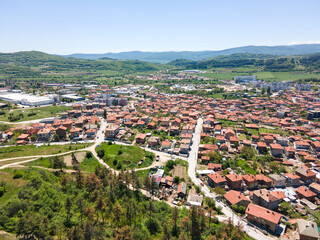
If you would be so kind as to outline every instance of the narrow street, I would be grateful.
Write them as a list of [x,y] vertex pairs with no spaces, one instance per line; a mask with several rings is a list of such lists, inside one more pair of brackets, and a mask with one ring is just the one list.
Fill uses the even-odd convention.
[[[192,140],[193,144],[190,151],[188,159],[189,166],[188,170],[188,174],[194,184],[201,187],[201,190],[205,196],[211,198],[216,199],[216,194],[212,193],[207,185],[201,186],[201,180],[196,177],[196,168],[197,164],[198,152],[200,141],[200,135],[202,130],[203,118],[198,118],[197,125],[194,132]],[[216,201],[216,206],[222,208],[222,211],[228,219],[229,217],[234,225],[235,226],[242,226],[244,231],[250,236],[255,239],[263,240],[267,240],[276,239],[275,237],[270,237],[263,234],[259,229],[249,226],[246,221],[240,218],[238,215],[234,214],[232,210],[223,203]],[[221,220],[226,218],[217,216]]]

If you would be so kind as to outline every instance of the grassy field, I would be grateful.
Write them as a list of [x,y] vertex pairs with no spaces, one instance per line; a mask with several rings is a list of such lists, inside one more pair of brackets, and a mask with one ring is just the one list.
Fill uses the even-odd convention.
[[45,155],[56,154],[84,148],[89,146],[91,145],[87,143],[85,144],[78,144],[56,145],[52,145],[48,146],[43,145],[37,148],[36,147],[35,145],[16,146],[0,148],[0,159],[2,159],[18,157],[33,156],[38,155]]
[[251,174],[255,175],[256,173],[249,165],[246,160],[242,159],[239,159],[237,164],[239,168],[240,167],[243,171],[244,170],[246,174]]
[[150,168],[152,169],[148,169],[136,171],[137,174],[141,179],[142,180],[147,176],[150,171],[156,172],[158,170],[155,168]]
[[19,162],[25,161],[27,160],[34,159],[31,157],[29,158],[22,158],[13,160],[1,161],[0,163],[0,167],[4,166],[5,165],[14,163]]
[[101,166],[101,165],[97,159],[92,155],[92,157],[90,158],[85,157],[83,161],[80,163],[79,167],[81,171],[88,172],[94,172],[96,167]]
[[[90,157],[85,156],[83,160],[81,162],[80,160],[79,168],[81,171],[88,172],[94,172],[96,167],[100,165],[100,164],[96,158],[93,155]],[[49,157],[45,158],[40,158],[34,161],[27,163],[27,166],[38,166],[47,168],[51,168],[51,161]],[[73,169],[73,167],[71,166],[67,166],[66,169]],[[64,157],[72,154],[67,154],[69,155],[64,155],[60,157]]]
[[218,68],[207,70],[207,72],[198,75],[213,79],[224,80],[233,80],[234,76],[241,75],[256,75],[258,80],[259,79],[269,81],[275,81],[294,80],[314,78],[320,79],[320,74],[318,73],[310,73],[302,71],[282,72],[272,72],[264,71],[261,69],[257,67],[251,68],[246,68],[243,67],[239,68]]
[[5,181],[6,183],[6,191],[2,197],[0,197],[0,207],[1,205],[3,206],[10,198],[18,193],[26,183],[25,180],[21,179],[22,178],[14,179],[13,176],[14,170],[12,169],[3,169],[5,170],[0,170],[0,182]]
[[20,116],[20,118],[19,119],[15,121],[11,120],[11,122],[18,122],[31,120],[45,118],[57,116],[59,112],[64,112],[64,111],[72,109],[72,108],[64,106],[46,106],[46,107],[26,108],[22,109],[8,110],[0,111],[3,115],[0,115],[0,121],[6,121],[10,122],[10,117],[16,116]]
[[[111,145],[104,143],[99,146],[96,150],[98,152],[103,149],[104,151],[104,155],[103,160],[111,167],[118,170],[123,169],[123,170],[127,169],[140,168],[146,167],[151,165],[155,158],[154,154],[146,151],[137,146]],[[137,166],[138,162],[143,158],[143,163],[139,166]]]

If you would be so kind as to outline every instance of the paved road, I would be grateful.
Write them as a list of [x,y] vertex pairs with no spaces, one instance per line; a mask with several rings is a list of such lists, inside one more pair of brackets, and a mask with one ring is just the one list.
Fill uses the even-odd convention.
[[[211,192],[207,185],[201,186],[201,180],[196,177],[196,169],[198,156],[198,152],[200,141],[200,136],[202,128],[203,120],[202,118],[199,118],[192,138],[193,144],[190,151],[188,160],[189,166],[188,170],[188,174],[194,184],[201,187],[201,190],[205,196],[215,199],[217,196]],[[234,225],[237,226],[241,225],[248,235],[255,239],[264,240],[268,240],[275,239],[274,237],[270,237],[265,235],[259,230],[253,227],[250,227],[247,223],[234,213],[229,207],[224,204],[220,202],[216,201],[216,205],[221,207],[223,212],[227,217],[231,219]]]

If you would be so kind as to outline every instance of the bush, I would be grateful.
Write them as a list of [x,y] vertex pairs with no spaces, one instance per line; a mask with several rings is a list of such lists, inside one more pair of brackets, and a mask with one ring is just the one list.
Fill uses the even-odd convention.
[[116,166],[118,162],[117,159],[114,159],[113,162],[113,166]]
[[122,165],[120,161],[117,166],[116,165],[117,170],[121,170],[122,166]]
[[86,152],[86,158],[92,158],[93,156],[91,152]]
[[99,149],[97,152],[98,156],[101,158],[103,158],[105,154],[105,153],[104,149]]
[[118,155],[121,155],[122,154],[122,150],[118,150]]
[[174,178],[174,182],[177,183],[179,183],[180,179],[180,177],[179,176],[175,176]]
[[37,114],[34,112],[30,112],[32,113],[28,113],[27,116],[33,116]]
[[4,195],[5,191],[5,188],[4,187],[0,187],[0,197]]
[[108,141],[108,145],[112,145],[112,141]]
[[23,172],[21,171],[16,171],[13,176],[14,179],[17,179],[23,177]]

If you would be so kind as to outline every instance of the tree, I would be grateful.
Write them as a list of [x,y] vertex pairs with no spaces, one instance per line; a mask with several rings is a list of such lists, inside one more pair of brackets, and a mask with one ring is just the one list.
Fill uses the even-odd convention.
[[118,230],[114,239],[117,240],[129,240],[133,239],[133,234],[130,226],[125,226],[123,227]]
[[156,219],[152,217],[149,218],[148,217],[145,223],[146,226],[150,233],[151,234],[153,235],[159,232],[160,230],[160,225],[157,219]]
[[267,89],[267,94],[270,95],[271,91],[271,87],[269,85]]
[[170,236],[171,238],[170,233],[166,222],[164,222],[163,226],[163,230],[162,239],[165,240],[170,240]]
[[51,158],[51,166],[55,169],[60,169],[62,172],[62,169],[66,167],[66,163],[65,163],[63,158],[58,156],[55,156]]
[[105,150],[103,149],[99,149],[97,152],[97,154],[99,158],[103,158],[105,155]]
[[177,225],[178,219],[178,215],[179,213],[177,208],[175,206],[172,210],[172,222],[173,220],[172,234],[173,236],[178,237],[179,233],[179,230]]
[[206,155],[209,156],[210,160],[210,162],[221,163],[222,157],[215,151],[211,151]]
[[76,157],[74,153],[71,154],[72,162],[72,163],[74,170],[78,170],[79,168],[79,162]]
[[59,142],[60,140],[60,138],[58,134],[55,134],[53,137],[53,141],[55,142]]
[[86,152],[86,158],[90,159],[91,158],[93,157],[92,152],[88,152],[90,151]]
[[227,193],[226,192],[224,188],[219,187],[215,187],[213,190],[215,194],[219,195],[223,195]]
[[101,215],[104,222],[103,212],[105,211],[106,205],[103,199],[102,193],[99,193],[97,199],[95,203],[95,207],[97,212],[96,216],[97,214],[97,222],[99,219],[99,211]]
[[200,224],[199,217],[199,209],[197,207],[193,206],[191,209],[190,217],[191,223],[191,239],[194,240],[200,240],[201,238]]
[[117,227],[118,228],[119,228],[121,221],[122,213],[122,209],[120,205],[120,204],[117,203],[113,208],[112,212],[113,214],[113,220],[115,223]]
[[261,94],[264,95],[266,91],[264,87],[263,89],[262,87]]

